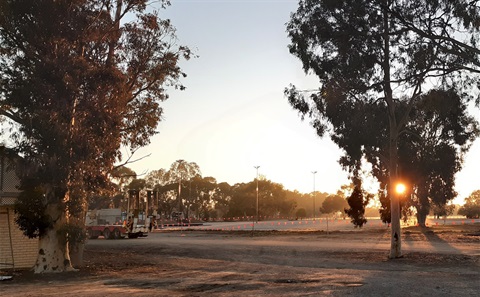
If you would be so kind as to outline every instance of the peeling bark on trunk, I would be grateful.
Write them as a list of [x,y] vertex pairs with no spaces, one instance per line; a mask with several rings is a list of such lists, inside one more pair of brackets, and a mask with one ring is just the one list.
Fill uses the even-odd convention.
[[59,204],[51,204],[47,209],[47,214],[53,218],[53,226],[42,235],[39,240],[39,250],[36,263],[33,269],[35,273],[49,273],[58,272],[75,271],[71,264],[69,254],[68,244],[64,235],[61,229],[67,222],[67,216],[64,210],[63,212]]

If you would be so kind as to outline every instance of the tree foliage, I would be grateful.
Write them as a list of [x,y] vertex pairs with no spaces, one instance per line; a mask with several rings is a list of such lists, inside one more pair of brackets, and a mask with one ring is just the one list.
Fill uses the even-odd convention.
[[137,176],[136,172],[129,168],[125,166],[122,166],[114,168],[110,175],[111,180],[116,184],[119,191],[124,191],[124,188],[133,180],[137,178]]
[[[256,180],[248,183],[239,183],[232,186],[224,182],[218,183],[214,177],[202,177],[200,167],[194,162],[188,162],[183,160],[173,162],[169,170],[162,169],[154,170],[147,174],[145,179],[133,179],[124,189],[134,189],[144,193],[149,190],[154,190],[158,198],[154,203],[154,209],[165,218],[169,218],[173,211],[178,211],[178,201],[181,201],[181,210],[186,218],[202,219],[221,218],[231,219],[240,217],[244,219],[256,215]],[[283,185],[271,181],[262,176],[259,180],[259,210],[260,218],[269,217],[290,217],[296,214],[296,210],[301,209],[306,212],[302,217],[308,217],[307,207],[312,211],[313,200],[312,202],[313,193],[301,193],[297,191],[291,191],[284,189]],[[347,186],[343,186],[334,196],[327,193],[315,193],[317,205],[321,205],[325,201],[326,197],[330,197],[325,206],[333,211],[343,211],[346,206],[345,193],[349,191]],[[123,196],[119,194],[113,197],[105,196],[99,197],[95,205],[119,205]],[[193,169],[181,169],[183,173],[178,174],[179,168],[188,167],[191,163]],[[185,179],[180,182],[175,178],[168,178],[182,175]],[[130,170],[126,170],[127,176],[132,176]],[[189,175],[185,172],[193,172]],[[121,181],[117,177],[115,181]]]
[[456,207],[454,204],[444,205],[440,205],[434,204],[432,208],[432,212],[435,217],[438,218],[442,216],[442,217],[446,218],[447,216],[451,216],[454,212]]
[[[453,89],[447,90],[440,90],[434,89],[420,96],[410,111],[408,119],[398,138],[398,172],[402,180],[409,185],[408,193],[400,201],[401,205],[406,207],[411,206],[415,207],[418,222],[423,225],[432,205],[444,205],[457,196],[454,190],[454,176],[462,167],[463,154],[468,150],[478,134],[478,123],[467,111],[466,98]],[[370,133],[365,133],[362,143],[370,143],[361,152],[372,165],[372,173],[380,183],[379,196],[382,207],[380,213],[383,221],[390,223],[390,198],[387,194],[388,176],[388,164],[383,156],[387,155],[387,150],[385,146],[388,136],[383,128],[372,126],[369,119],[361,126]],[[373,117],[378,120],[387,116],[383,113],[379,113]],[[405,105],[399,104],[399,109],[407,109]],[[402,213],[406,214],[407,209],[402,207]],[[378,108],[374,108],[370,113],[375,113]]]
[[24,234],[30,238],[35,238],[43,235],[43,233],[47,228],[51,227],[51,221],[46,214],[45,203],[43,203],[44,197],[44,192],[37,184],[35,180],[24,180],[20,195],[15,202],[15,214],[22,214],[15,217],[15,221]]
[[337,193],[338,194],[327,196],[323,202],[321,207],[320,210],[322,213],[331,214],[329,213],[340,212],[344,212],[344,210],[348,205],[348,204],[345,198]]
[[295,214],[296,218],[300,218],[301,219],[306,217],[306,210],[303,208],[298,208]]
[[[15,0],[5,0],[0,3],[0,114],[4,133],[14,145],[16,150],[26,160],[22,173],[22,186],[27,187],[26,180],[36,179],[34,187],[43,190],[44,196],[37,203],[42,204],[45,210],[44,215],[51,220],[48,224],[36,223],[37,231],[28,233],[40,235],[40,247],[49,251],[44,257],[59,260],[48,264],[37,262],[36,272],[70,269],[65,238],[58,238],[58,243],[47,246],[45,234],[52,238],[51,242],[57,241],[56,231],[71,218],[81,218],[86,208],[86,192],[106,186],[113,164],[122,158],[121,145],[134,150],[149,143],[150,136],[154,135],[162,114],[161,101],[167,99],[166,86],[183,88],[178,80],[184,75],[178,66],[179,59],[191,57],[188,48],[174,45],[174,29],[168,21],[158,18],[158,12],[145,10],[149,1],[116,0],[37,1]],[[18,208],[20,217],[24,215],[22,208]],[[163,7],[169,1],[160,1]],[[38,197],[25,195],[27,199]]]
[[466,216],[468,218],[476,219],[480,218],[480,190],[478,190],[471,193],[470,196],[465,199],[465,204],[459,209],[458,214]]
[[165,174],[164,178],[169,186],[166,187],[169,188],[174,184],[177,184],[178,191],[176,196],[177,198],[177,203],[176,210],[185,212],[183,208],[184,208],[188,192],[183,190],[186,185],[184,182],[190,182],[194,178],[200,178],[201,174],[200,167],[194,162],[188,162],[184,160],[178,160],[172,163],[170,168]]
[[[288,200],[295,201],[296,207],[297,209],[301,208],[305,208],[306,213],[305,217],[313,217],[314,209],[314,204],[317,212],[319,206],[321,206],[326,197],[329,195],[328,193],[315,191],[315,193],[311,192],[312,193],[301,193],[296,190],[292,191],[287,190],[286,194]],[[315,199],[315,204],[313,200],[313,199]]]
[[201,177],[201,172],[199,166],[194,162],[188,162],[184,160],[177,160],[172,164],[165,177],[168,182],[171,183],[177,182],[178,183],[182,181],[186,181],[196,177]]
[[462,168],[463,154],[467,152],[473,142],[478,135],[478,123],[473,117],[468,115],[465,97],[452,89],[444,91],[433,90],[421,97],[412,109],[410,120],[406,125],[404,134],[399,137],[399,168],[401,175],[408,179],[411,186],[410,204],[416,208],[417,218],[419,224],[424,226],[426,218],[433,206],[442,208],[458,194],[454,191],[455,174]]
[[159,170],[154,170],[148,173],[147,174],[145,178],[148,187],[153,188],[158,185],[161,186],[165,184],[166,183],[167,171],[164,169],[157,169]]
[[356,181],[354,184],[354,188],[351,194],[347,199],[348,204],[350,208],[345,208],[345,212],[351,219],[351,221],[355,227],[362,227],[367,221],[365,214],[366,206],[373,197],[373,195],[364,191],[362,185],[360,181]]
[[[364,150],[372,149],[364,142],[362,124],[366,119],[382,113],[367,114],[366,109],[379,108],[386,116],[369,122],[382,129],[387,137],[383,144],[386,167],[381,169],[388,180],[382,182],[387,189],[392,225],[391,258],[401,257],[400,212],[399,200],[393,194],[393,187],[398,180],[398,144],[400,133],[407,123],[411,110],[421,95],[430,87],[437,77],[442,77],[438,82],[445,89],[455,88],[460,91],[478,83],[478,76],[464,76],[465,71],[480,72],[480,51],[477,46],[479,36],[480,18],[479,1],[448,0],[432,1],[351,0],[343,1],[317,0],[302,0],[287,26],[287,31],[291,40],[290,52],[301,60],[305,72],[314,74],[320,79],[320,88],[309,95],[293,86],[285,90],[291,105],[300,112],[302,118],[308,117],[320,137],[330,130],[332,140],[346,152],[339,162],[351,173],[353,179],[357,179],[361,164]],[[345,129],[350,130],[346,139]],[[373,135],[369,140],[376,140]]]
[[158,202],[157,209],[158,213],[168,217],[174,210],[183,212],[185,216],[189,218],[194,217],[199,219],[208,218],[215,212],[217,207],[221,209],[223,214],[225,213],[229,199],[230,186],[226,183],[217,183],[216,179],[212,177],[202,177],[200,167],[194,162],[188,162],[184,160],[177,160],[171,165],[169,170],[162,169],[154,170],[148,173],[141,187],[136,187],[140,190],[153,189],[158,196]]
[[[295,202],[287,197],[287,192],[282,185],[266,179],[262,179],[258,181],[258,212],[260,218],[270,216],[274,216],[279,215],[287,217],[296,206]],[[231,217],[254,216],[256,215],[256,189],[257,185],[255,181],[251,181],[253,182],[236,184],[232,187],[231,198],[228,211],[227,216]]]

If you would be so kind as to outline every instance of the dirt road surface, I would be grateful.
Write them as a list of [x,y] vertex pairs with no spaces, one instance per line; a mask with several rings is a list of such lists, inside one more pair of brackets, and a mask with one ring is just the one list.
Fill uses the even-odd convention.
[[13,280],[0,282],[0,296],[62,296],[73,295],[77,297],[94,296],[480,296],[480,224],[462,226],[434,227],[426,229],[410,228],[403,230],[404,258],[388,260],[390,237],[389,229],[351,232],[293,231],[234,232],[182,231],[152,233],[147,238],[115,240],[98,239],[89,241],[86,246],[85,265],[79,272],[49,275],[35,275],[26,271],[12,273]]

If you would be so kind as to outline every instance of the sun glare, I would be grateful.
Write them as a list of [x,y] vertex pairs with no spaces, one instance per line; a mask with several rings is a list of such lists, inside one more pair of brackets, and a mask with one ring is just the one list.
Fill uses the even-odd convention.
[[406,188],[406,186],[402,183],[398,183],[395,188],[396,192],[399,194],[403,194],[405,192]]

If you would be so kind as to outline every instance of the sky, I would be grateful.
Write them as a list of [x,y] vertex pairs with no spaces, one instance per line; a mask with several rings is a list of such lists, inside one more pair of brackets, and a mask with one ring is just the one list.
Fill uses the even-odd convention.
[[[178,44],[189,46],[198,57],[180,64],[187,77],[181,81],[188,88],[184,91],[169,91],[170,98],[162,104],[164,116],[158,128],[159,133],[151,139],[151,144],[134,153],[136,158],[148,157],[127,165],[139,174],[162,168],[168,169],[174,161],[181,159],[198,164],[204,177],[212,176],[219,182],[238,183],[251,181],[257,176],[255,166],[260,166],[257,172],[272,181],[283,184],[286,189],[307,193],[314,190],[333,194],[344,184],[349,183],[347,174],[337,162],[342,153],[328,137],[319,138],[307,119],[303,122],[298,114],[289,104],[282,92],[291,83],[302,89],[318,88],[318,80],[313,76],[305,76],[301,62],[287,51],[289,42],[285,28],[291,13],[297,9],[297,0],[172,0],[172,6],[160,11],[161,18],[169,18],[177,30]],[[472,192],[480,188],[476,165],[480,163],[480,141],[476,141],[466,156],[463,170],[457,174],[456,187],[459,197],[455,202],[459,203]],[[480,112],[475,109],[476,117]]]

